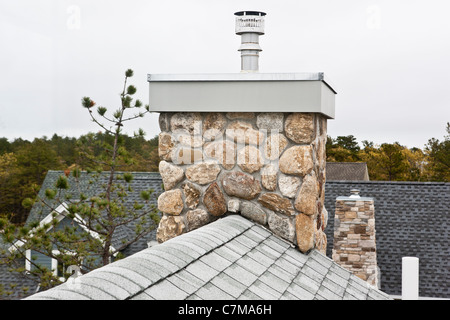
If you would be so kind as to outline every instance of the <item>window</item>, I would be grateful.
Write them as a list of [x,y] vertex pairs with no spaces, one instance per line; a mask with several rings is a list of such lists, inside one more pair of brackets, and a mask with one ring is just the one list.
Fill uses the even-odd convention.
[[[41,253],[37,252],[33,250],[26,250],[26,258],[25,267],[27,271],[31,272],[35,270],[37,265],[44,267],[47,269],[52,271],[54,275],[62,281],[66,281],[64,276],[70,266],[60,262],[56,259],[47,256]],[[52,252],[54,256],[57,256],[61,253],[57,250],[53,250]]]

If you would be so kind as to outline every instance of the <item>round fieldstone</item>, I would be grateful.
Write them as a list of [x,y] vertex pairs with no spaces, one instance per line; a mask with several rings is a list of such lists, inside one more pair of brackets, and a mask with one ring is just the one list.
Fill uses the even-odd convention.
[[187,178],[191,181],[198,184],[203,185],[213,182],[217,177],[221,169],[218,164],[209,162],[198,163],[187,168],[185,173]]
[[226,133],[227,139],[228,139],[237,143],[242,144],[260,145],[264,139],[264,134],[257,130],[253,129],[252,125],[249,123],[241,121],[234,121],[227,126]]
[[186,213],[186,218],[188,226],[189,231],[191,231],[200,227],[208,223],[209,223],[210,219],[209,213],[202,209],[194,209],[196,210],[191,210]]
[[268,220],[266,212],[261,208],[257,205],[253,203],[245,201],[243,201],[240,207],[240,211],[241,215],[262,225],[266,225]]
[[278,215],[274,212],[270,212],[269,215],[268,219],[268,223],[269,229],[277,235],[291,242],[294,242],[295,236],[295,227],[290,218],[288,217]]
[[158,198],[158,208],[161,212],[172,215],[179,215],[182,211],[184,206],[182,197],[182,193],[180,189],[174,189],[176,190],[171,190],[163,192]]
[[225,174],[222,180],[222,184],[223,188],[227,195],[231,196],[235,196],[242,199],[250,200],[255,198],[261,191],[260,182],[250,175],[238,171],[234,171]]
[[298,214],[296,217],[296,225],[297,243],[300,251],[304,253],[308,252],[310,250],[314,247],[315,223],[313,217],[303,214]]
[[164,161],[160,161],[159,166],[159,171],[164,184],[164,189],[166,190],[170,190],[178,184],[176,183],[178,183],[183,180],[184,176],[184,172],[182,168],[173,165],[163,160]]
[[245,147],[238,151],[237,156],[237,163],[240,168],[245,172],[252,173],[258,171],[263,167],[264,163],[263,158],[259,149],[255,147],[250,145]]
[[202,191],[197,188],[196,188],[194,184],[188,182],[184,184],[183,189],[183,194],[184,192],[186,206],[191,209],[195,209],[198,205],[200,200],[201,192]]
[[169,131],[170,129],[170,118],[173,113],[165,112],[161,112],[159,116],[159,122],[160,130],[163,131]]
[[237,199],[230,199],[228,202],[228,211],[231,212],[235,213],[239,212],[240,208],[240,201]]
[[280,171],[286,174],[298,175],[299,176],[304,176],[309,173],[310,173],[314,166],[312,155],[312,149],[310,145],[306,146],[294,146],[286,150],[282,155],[280,159],[279,164]]
[[295,214],[295,211],[290,200],[279,195],[275,193],[264,193],[258,200],[263,206],[273,211],[284,214],[290,216]]
[[314,215],[317,211],[317,204],[318,194],[317,185],[317,181],[314,174],[310,174],[304,178],[294,205],[297,210],[307,215]]
[[209,213],[215,216],[220,216],[227,212],[227,207],[226,202],[224,196],[217,183],[218,182],[213,182],[206,190],[203,199],[203,203],[207,209]]
[[310,143],[314,140],[315,136],[314,123],[314,118],[313,114],[303,113],[294,113],[289,115],[286,119],[285,126],[285,133],[287,137],[296,143],[302,144],[303,143]]
[[202,126],[202,117],[200,113],[192,112],[180,112],[175,114],[170,118],[171,131],[175,131],[179,129],[183,129],[187,130],[190,134],[197,135],[201,134]]
[[278,180],[278,184],[281,192],[283,196],[290,198],[294,198],[296,195],[301,184],[300,178],[299,177],[280,174],[280,176]]
[[166,132],[162,132],[159,134],[158,143],[158,150],[159,156],[161,160],[172,161],[172,153],[175,143],[175,142],[172,138],[171,134],[170,134]]
[[211,112],[212,113],[207,113],[203,122],[203,137],[207,140],[211,141],[216,139],[222,136],[224,132],[226,124],[227,124],[227,120],[223,113]]
[[277,177],[278,171],[276,166],[272,164],[270,164],[266,166],[261,170],[261,181],[264,188],[270,191],[275,191],[277,187]]
[[256,124],[259,129],[274,130],[281,132],[283,131],[283,124],[284,114],[282,113],[270,112],[268,113],[262,113],[258,114]]
[[161,219],[157,231],[156,238],[159,243],[161,243],[180,235],[186,232],[186,226],[184,220],[181,216],[168,216],[164,215]]
[[317,155],[317,161],[320,167],[325,167],[326,163],[326,139],[320,138],[319,137],[318,141],[316,153]]
[[320,229],[315,231],[315,244],[314,246],[315,248],[316,249],[323,254],[326,255],[327,239],[326,234]]

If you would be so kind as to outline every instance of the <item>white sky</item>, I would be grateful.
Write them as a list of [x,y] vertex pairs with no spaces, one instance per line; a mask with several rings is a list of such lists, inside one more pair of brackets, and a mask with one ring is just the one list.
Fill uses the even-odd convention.
[[[260,72],[325,72],[337,91],[335,119],[328,122],[328,134],[333,137],[353,134],[358,141],[367,140],[377,143],[397,141],[409,147],[423,147],[429,138],[444,138],[446,124],[450,119],[450,0],[276,0],[121,0],[0,0],[0,137],[30,139],[47,135],[77,136],[100,129],[90,121],[88,113],[81,106],[81,98],[88,95],[99,104],[113,110],[119,106],[124,71],[130,67],[136,72],[131,81],[138,89],[137,97],[148,104],[147,73],[236,73],[240,72],[239,37],[234,32],[234,12],[244,10],[266,11],[266,33],[261,39]],[[131,133],[141,126],[150,138],[159,133],[158,114],[151,114],[129,126],[127,132]]]

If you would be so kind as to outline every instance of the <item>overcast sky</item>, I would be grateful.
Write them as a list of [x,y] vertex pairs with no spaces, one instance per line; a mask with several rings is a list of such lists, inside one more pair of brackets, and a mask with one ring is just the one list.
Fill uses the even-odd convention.
[[[328,134],[333,137],[341,135],[354,135],[358,141],[367,140],[378,143],[399,141],[402,145],[422,148],[429,138],[444,139],[446,123],[450,118],[450,0],[270,0],[69,0],[0,0],[0,137],[31,139],[55,134],[73,137],[100,129],[90,121],[87,111],[81,107],[81,97],[89,96],[100,105],[114,109],[119,106],[125,69],[131,68],[136,72],[131,82],[138,88],[137,97],[148,104],[147,73],[240,73],[239,37],[234,34],[234,12],[244,10],[266,11],[266,33],[261,39],[260,72],[324,72],[338,93],[336,100],[336,118],[328,122]],[[130,134],[141,126],[150,138],[159,133],[158,114],[152,114],[127,127]]]

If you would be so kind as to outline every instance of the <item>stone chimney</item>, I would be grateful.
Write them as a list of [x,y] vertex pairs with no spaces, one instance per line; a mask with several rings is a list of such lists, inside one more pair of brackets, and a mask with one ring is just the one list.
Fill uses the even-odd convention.
[[161,160],[159,167],[165,190],[158,199],[158,207],[163,215],[157,231],[157,241],[162,242],[206,224],[229,214],[240,214],[266,227],[281,237],[293,243],[304,253],[316,247],[325,253],[326,245],[325,229],[327,217],[324,201],[327,125],[327,119],[334,118],[334,91],[322,73],[285,73],[281,74],[249,72],[232,74],[148,74],[151,111],[160,113],[159,155]]
[[351,195],[347,197],[338,197],[336,200],[334,230],[334,243],[332,253],[333,260],[357,276],[366,281],[372,286],[379,287],[379,270],[377,266],[376,248],[375,225],[374,203],[373,198],[361,197],[358,190],[351,190]]

